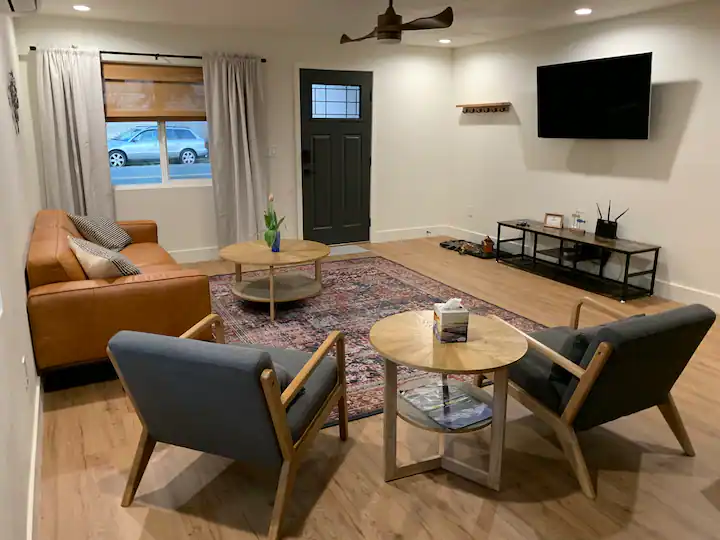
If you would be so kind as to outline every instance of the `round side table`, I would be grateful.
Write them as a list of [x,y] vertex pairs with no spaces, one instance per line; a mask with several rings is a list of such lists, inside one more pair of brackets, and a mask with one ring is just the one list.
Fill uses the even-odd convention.
[[[419,311],[398,314],[379,321],[370,330],[370,343],[384,357],[385,377],[384,441],[385,480],[390,481],[441,468],[496,490],[500,488],[501,468],[504,445],[508,381],[507,366],[518,360],[528,351],[526,338],[505,324],[492,318],[470,315],[467,343],[442,344],[433,335],[433,311]],[[491,439],[488,471],[479,469],[455,459],[445,441],[445,435],[473,431],[486,427],[489,422],[483,422],[457,430],[446,428],[438,424],[403,400],[398,408],[397,364],[428,372],[441,374],[490,375],[493,380]],[[411,465],[398,466],[396,453],[397,437],[397,415],[416,427],[441,433],[441,454]],[[485,393],[472,385],[464,384],[463,390],[477,399],[488,400],[481,395]]]
[[[236,281],[232,288],[233,293],[240,298],[256,302],[270,303],[270,319],[275,320],[275,303],[294,301],[318,295],[322,289],[321,260],[330,254],[330,248],[323,244],[310,241],[289,239],[281,241],[281,252],[272,252],[265,242],[259,240],[231,245],[220,250],[220,258],[236,263]],[[269,273],[267,277],[251,281],[243,281],[242,276],[242,264],[269,266]],[[315,262],[315,278],[313,279],[301,274],[288,272],[275,275],[275,267],[300,265]]]

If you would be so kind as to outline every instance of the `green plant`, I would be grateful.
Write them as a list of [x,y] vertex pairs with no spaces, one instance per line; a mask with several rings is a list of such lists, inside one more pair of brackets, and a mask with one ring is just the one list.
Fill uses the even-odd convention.
[[265,241],[269,247],[271,247],[276,238],[277,232],[284,221],[285,217],[278,219],[274,206],[274,197],[271,193],[268,199],[268,205],[264,215],[266,229],[264,236]]

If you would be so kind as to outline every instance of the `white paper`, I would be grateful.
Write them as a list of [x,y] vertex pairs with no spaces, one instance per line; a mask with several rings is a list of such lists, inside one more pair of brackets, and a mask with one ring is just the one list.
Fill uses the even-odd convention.
[[462,302],[461,298],[453,298],[442,304],[439,305],[438,308],[441,312],[448,311],[454,311],[458,310],[463,309]]

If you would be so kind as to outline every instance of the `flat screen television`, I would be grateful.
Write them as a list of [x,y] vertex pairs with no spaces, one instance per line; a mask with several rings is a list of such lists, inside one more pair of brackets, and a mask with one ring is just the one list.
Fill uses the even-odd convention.
[[538,135],[542,138],[599,139],[649,139],[652,53],[633,55],[537,67],[538,113]]

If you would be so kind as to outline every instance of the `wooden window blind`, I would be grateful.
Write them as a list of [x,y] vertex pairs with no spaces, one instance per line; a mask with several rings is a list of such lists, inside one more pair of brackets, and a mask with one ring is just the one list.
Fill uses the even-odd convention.
[[191,66],[165,66],[104,62],[102,66],[104,83],[106,120],[111,121],[180,120],[206,120],[205,97],[202,68]]

